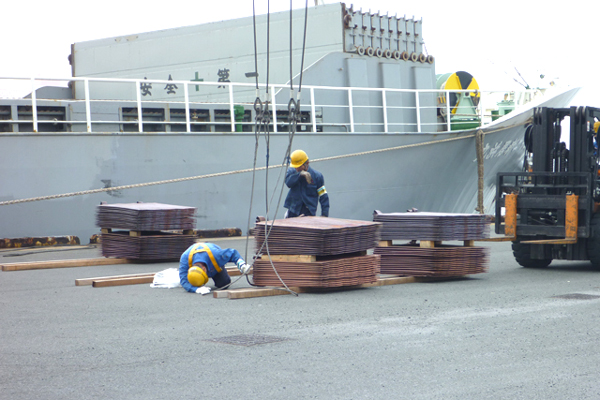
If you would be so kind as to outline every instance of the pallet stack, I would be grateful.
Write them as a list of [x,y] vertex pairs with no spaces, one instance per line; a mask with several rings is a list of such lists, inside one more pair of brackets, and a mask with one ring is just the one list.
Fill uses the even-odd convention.
[[263,256],[256,260],[253,266],[254,283],[259,286],[282,286],[281,279],[287,286],[321,288],[352,286],[376,282],[379,271],[380,256],[366,254],[367,250],[375,247],[380,239],[381,224],[372,222],[319,217],[300,217],[271,221],[260,221],[256,223],[254,230],[257,251]]
[[[382,223],[382,240],[373,253],[381,256],[381,273],[403,276],[428,277],[456,277],[487,272],[489,263],[489,248],[474,246],[474,241],[489,238],[490,232],[490,217],[485,215],[471,214],[429,213],[425,212],[391,213],[386,214],[375,210],[373,220]],[[411,240],[409,244],[397,245],[391,244],[393,240]],[[444,241],[462,241],[464,245],[441,244]]]
[[[195,225],[195,208],[157,203],[128,203],[124,204],[103,204],[98,206],[96,218],[97,226],[101,228],[102,255],[106,257],[113,257],[144,261],[155,261],[178,260],[182,253],[195,242],[195,236],[193,232]],[[167,232],[167,231],[180,231],[183,233]]]

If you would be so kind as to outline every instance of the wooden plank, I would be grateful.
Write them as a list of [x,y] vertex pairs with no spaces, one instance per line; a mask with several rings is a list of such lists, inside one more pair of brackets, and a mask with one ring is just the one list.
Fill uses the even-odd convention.
[[315,262],[316,260],[316,256],[312,255],[271,255],[270,257],[267,255],[262,255],[267,259],[269,259],[274,262],[278,261],[293,262]]
[[[107,281],[113,282],[122,280],[124,282],[120,285],[134,284],[138,283],[133,280],[136,283],[128,283],[130,278],[153,278],[156,273],[141,273],[137,274],[131,274],[110,276],[89,278],[75,279],[75,286],[84,286],[91,285],[95,287],[114,286],[117,285],[112,285],[101,283],[99,285],[94,286],[94,282],[102,282]],[[237,276],[241,275],[240,271],[235,267],[226,267],[227,271],[230,276]],[[145,280],[139,283],[147,283]],[[148,283],[152,283],[151,279]]]
[[416,282],[416,278],[411,276],[406,276],[402,277],[398,276],[391,277],[381,277],[374,283],[361,285],[361,287],[372,287],[392,285],[410,283]]
[[[331,292],[364,288],[392,285],[418,282],[416,277],[385,276],[378,279],[377,282],[345,287],[321,288],[312,288],[290,287],[291,290],[297,293],[321,293],[331,291]],[[250,288],[234,289],[213,291],[213,298],[220,298],[237,299],[263,297],[291,294],[289,292],[283,289],[254,287]]]
[[124,264],[129,263],[129,260],[120,258],[92,258],[90,259],[55,260],[53,261],[27,262],[6,264],[2,265],[2,271],[16,271],[42,269],[78,267],[90,266],[111,265]]
[[133,231],[129,231],[129,236],[138,237],[142,236],[142,232],[141,231],[137,231],[131,230]]
[[[228,293],[226,295],[228,299],[236,299],[249,298],[262,297],[283,295],[287,295],[292,294],[286,290],[277,289],[271,288],[246,288],[244,289],[235,289],[223,291],[220,292],[226,292]],[[224,298],[222,297],[217,297],[216,293],[220,291],[216,291],[212,294],[214,298]],[[297,288],[289,288],[292,290],[296,291]]]
[[380,241],[379,242],[378,247],[390,247],[394,244],[392,244],[392,240],[382,240]]
[[147,277],[151,276],[154,277],[155,273],[142,273],[138,274],[129,274],[123,275],[107,276],[101,277],[85,278],[75,279],[75,286],[87,286],[91,285],[94,281],[114,279],[124,278],[137,277]]
[[432,241],[427,241],[421,240],[419,243],[420,247],[425,248],[434,248],[436,242]]
[[105,234],[110,233],[112,233],[112,229],[110,228],[101,228],[101,233]]
[[92,282],[92,287],[103,287],[118,286],[140,284],[147,284],[153,282],[154,276],[149,276],[147,277],[134,277],[124,278],[110,279],[96,280]]
[[464,242],[464,246],[467,247],[474,247],[474,240],[465,240]]
[[496,237],[480,239],[477,239],[478,242],[498,242],[511,241],[515,241],[516,239],[516,237],[510,236],[504,236],[502,237]]
[[466,276],[464,275],[458,275],[460,276],[440,277],[415,277],[415,282],[423,283],[432,282],[446,281],[466,278]]

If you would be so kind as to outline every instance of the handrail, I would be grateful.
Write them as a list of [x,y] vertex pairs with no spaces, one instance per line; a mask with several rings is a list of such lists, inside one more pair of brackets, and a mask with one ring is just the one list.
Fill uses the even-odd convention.
[[[101,78],[6,78],[0,77],[0,107],[4,103],[30,104],[32,109],[32,120],[18,116],[0,120],[0,124],[33,124],[33,132],[40,132],[39,124],[48,124],[40,115],[40,107],[50,106],[49,100],[57,104],[73,104],[84,103],[84,120],[66,117],[52,120],[53,124],[67,124],[73,126],[85,123],[85,132],[92,133],[100,126],[110,124],[124,127],[136,124],[139,132],[144,133],[144,126],[185,126],[184,132],[193,133],[196,126],[206,126],[206,129],[227,125],[233,133],[237,126],[253,125],[253,118],[236,121],[235,110],[237,105],[244,105],[251,115],[254,111],[248,98],[250,92],[254,92],[255,84],[247,83]],[[303,85],[310,93],[310,104],[301,104],[300,109],[311,114],[310,122],[299,122],[298,126],[315,132],[321,127],[349,126],[350,133],[370,133],[369,128],[385,133],[402,131],[419,133],[437,131],[441,123],[445,130],[451,130],[453,122],[450,117],[440,121],[437,116],[440,106],[444,115],[486,125],[494,118],[488,111],[507,95],[506,91],[439,90],[435,89],[405,89],[325,86]],[[136,120],[126,121],[121,114],[118,119],[106,121],[93,120],[92,104],[114,102],[124,105],[132,102],[137,112]],[[82,98],[61,99],[41,99],[37,92],[46,82],[66,82],[72,89],[78,86],[83,92]],[[269,84],[273,132],[277,133],[281,122],[277,112],[287,112],[287,103],[277,97],[286,93],[287,85]],[[163,114],[162,120],[154,121],[144,116],[144,110],[154,106],[159,107],[166,103],[173,105],[181,104],[185,113],[184,121],[171,121],[171,115]],[[450,93],[476,93],[482,98],[477,106],[471,107],[472,113],[457,112],[451,113]],[[164,85],[168,87],[183,88],[183,97],[178,93],[174,99],[161,94],[151,99],[143,99],[142,85]],[[218,108],[220,106],[229,113],[222,120],[195,121],[190,109]],[[5,83],[17,83],[29,81],[29,97],[1,97]],[[345,117],[334,120],[323,120],[322,125],[317,122],[317,113],[335,113],[338,108],[346,108]],[[124,85],[113,99],[98,88],[102,84],[115,84]],[[346,91],[345,100],[340,103],[330,99]],[[195,92],[190,93],[189,87],[203,88],[202,98]],[[537,90],[522,90],[531,98],[541,92]],[[520,98],[517,92],[507,92],[514,98]],[[398,99],[403,94],[412,94],[413,100],[408,100],[411,96]],[[378,97],[369,97],[370,93],[379,93]],[[266,87],[258,85],[263,92]],[[371,116],[361,119],[361,115]],[[423,113],[429,113],[426,119]],[[132,99],[132,91],[136,91]]]

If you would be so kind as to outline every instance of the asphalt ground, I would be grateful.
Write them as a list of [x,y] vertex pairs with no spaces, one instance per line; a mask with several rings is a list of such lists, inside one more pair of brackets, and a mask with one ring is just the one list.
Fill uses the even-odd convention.
[[[587,262],[553,262],[550,267],[542,270],[519,268],[512,256],[509,243],[476,243],[491,247],[490,272],[456,280],[404,284],[351,290],[233,300],[187,293],[182,289],[153,289],[147,284],[101,288],[75,285],[74,279],[158,271],[177,266],[177,262],[156,264],[129,264],[6,272],[0,272],[0,399],[178,399],[183,398],[264,399],[600,399],[599,368],[600,298],[567,299],[554,296],[581,294],[600,296],[600,274]],[[98,247],[74,250],[66,248],[1,250],[0,264],[53,259],[87,258],[101,256]],[[219,239],[212,242],[245,252],[245,239]],[[251,343],[224,344],[225,338],[240,335]],[[234,287],[249,286],[243,278]],[[274,340],[269,343],[258,343],[260,339]]]

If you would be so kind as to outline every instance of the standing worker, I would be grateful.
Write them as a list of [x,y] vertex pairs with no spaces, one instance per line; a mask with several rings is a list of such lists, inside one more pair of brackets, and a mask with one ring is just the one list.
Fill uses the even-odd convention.
[[317,212],[317,203],[320,202],[321,206],[321,216],[325,217],[329,217],[329,198],[324,183],[324,178],[322,174],[309,166],[309,160],[307,154],[301,150],[296,150],[291,153],[291,162],[286,174],[285,182],[289,189],[284,205],[288,210],[286,214],[286,218],[298,217],[302,215],[307,216],[315,216]]
[[199,293],[204,294],[210,291],[208,288],[202,288],[207,282],[211,277],[218,289],[231,283],[231,279],[225,267],[228,262],[235,263],[242,274],[246,274],[250,268],[241,257],[238,251],[232,248],[222,249],[217,245],[210,243],[196,243],[188,248],[181,256],[179,269],[180,283],[185,290],[192,293]]

